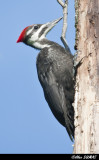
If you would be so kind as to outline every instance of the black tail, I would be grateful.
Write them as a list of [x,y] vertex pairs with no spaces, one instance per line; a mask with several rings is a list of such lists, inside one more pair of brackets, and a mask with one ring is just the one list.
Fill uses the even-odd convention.
[[72,142],[74,138],[74,133],[75,129],[74,124],[74,110],[73,105],[72,107],[69,103],[69,106],[65,106],[68,108],[67,112],[65,116],[65,126],[69,136],[71,140]]

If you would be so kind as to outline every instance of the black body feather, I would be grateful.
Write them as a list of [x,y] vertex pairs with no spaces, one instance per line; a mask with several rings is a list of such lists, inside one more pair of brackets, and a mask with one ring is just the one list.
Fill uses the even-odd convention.
[[69,51],[65,52],[67,51],[62,47],[56,43],[52,42],[48,43],[50,44],[52,43],[51,47],[47,48],[47,47],[41,50],[37,58],[37,67],[38,77],[41,84],[42,85],[46,101],[47,101],[52,112],[58,121],[65,127],[66,127],[68,133],[71,139],[72,140],[73,140],[74,134],[74,110],[72,104],[74,100],[74,90],[73,71],[73,57]]

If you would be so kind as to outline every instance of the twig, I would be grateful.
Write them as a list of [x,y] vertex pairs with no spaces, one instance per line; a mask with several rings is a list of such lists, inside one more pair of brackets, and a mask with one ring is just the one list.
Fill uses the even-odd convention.
[[57,0],[59,4],[63,7],[65,7],[64,2],[61,0]]
[[68,4],[68,0],[64,0],[66,1],[64,2],[61,0],[57,0],[58,3],[62,6],[63,10],[63,26],[62,31],[61,40],[64,45],[67,51],[68,50],[70,53],[70,50],[67,44],[66,40],[65,36],[66,38],[67,24],[67,17],[68,11],[67,10]]

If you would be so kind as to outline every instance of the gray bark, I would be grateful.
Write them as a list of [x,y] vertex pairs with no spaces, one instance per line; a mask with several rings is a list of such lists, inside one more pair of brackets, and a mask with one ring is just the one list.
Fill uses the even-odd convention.
[[74,153],[99,153],[99,0],[75,0],[76,18],[76,42],[75,47],[77,50],[78,57],[77,60],[78,63],[83,57],[83,61],[82,63],[77,70],[76,82],[75,91],[75,100],[74,104],[75,114],[75,138],[74,149]]

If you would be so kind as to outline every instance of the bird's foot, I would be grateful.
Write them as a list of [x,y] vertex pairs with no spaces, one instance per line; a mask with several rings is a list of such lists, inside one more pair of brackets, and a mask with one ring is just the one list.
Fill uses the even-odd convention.
[[84,60],[87,56],[85,56],[82,58],[81,59],[78,63],[77,60],[77,52],[74,56],[73,61],[74,62],[73,69],[73,73],[74,77],[75,77],[77,73],[77,69],[81,66]]

